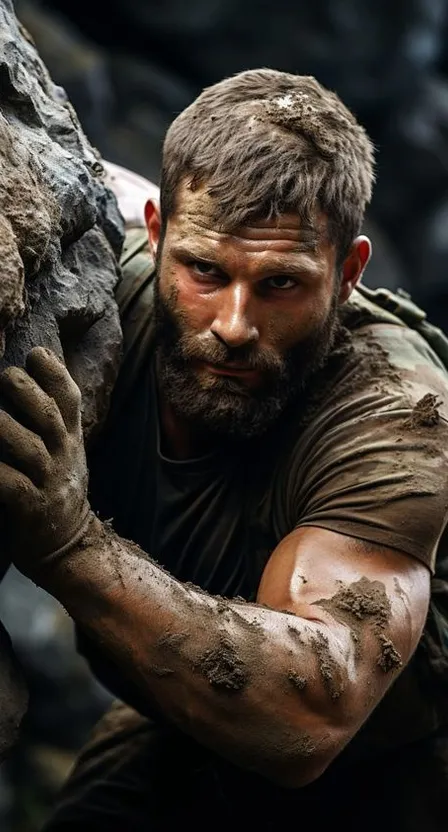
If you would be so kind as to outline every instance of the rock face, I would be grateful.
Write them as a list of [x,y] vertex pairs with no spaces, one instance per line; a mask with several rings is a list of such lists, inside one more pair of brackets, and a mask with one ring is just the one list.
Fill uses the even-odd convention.
[[[85,436],[89,438],[104,416],[118,367],[121,344],[121,331],[113,293],[118,278],[117,261],[123,238],[123,227],[114,196],[104,185],[104,172],[98,156],[89,144],[62,89],[54,85],[31,40],[15,18],[11,0],[0,1],[0,368],[13,364],[22,366],[31,347],[41,345],[48,346],[63,358],[83,393]],[[0,629],[0,760],[11,743],[25,706],[26,696],[5,634]],[[0,578],[6,566],[0,550]]]

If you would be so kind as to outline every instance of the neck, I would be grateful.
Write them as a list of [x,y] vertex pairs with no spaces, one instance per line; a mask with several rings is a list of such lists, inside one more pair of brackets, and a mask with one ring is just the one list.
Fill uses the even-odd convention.
[[157,381],[158,401],[158,408],[161,450],[164,456],[170,459],[182,461],[197,458],[211,452],[216,444],[216,439],[207,431],[193,425],[174,410]]

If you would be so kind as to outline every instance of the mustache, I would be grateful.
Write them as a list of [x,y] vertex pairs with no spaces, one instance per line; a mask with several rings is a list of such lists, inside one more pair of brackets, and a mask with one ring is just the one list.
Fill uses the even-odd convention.
[[189,362],[194,361],[202,362],[224,367],[233,364],[241,364],[247,369],[271,374],[282,375],[285,370],[285,362],[275,353],[267,348],[261,349],[248,345],[237,347],[231,347],[214,339],[213,341],[207,337],[196,336],[189,333],[180,333],[174,348],[175,356]]

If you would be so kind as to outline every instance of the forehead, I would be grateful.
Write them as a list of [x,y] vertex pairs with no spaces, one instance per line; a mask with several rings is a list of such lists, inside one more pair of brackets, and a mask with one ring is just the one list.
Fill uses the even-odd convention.
[[328,224],[326,216],[321,212],[316,212],[309,222],[303,222],[297,213],[285,213],[271,219],[251,219],[248,223],[235,228],[226,227],[219,217],[216,202],[204,186],[194,190],[189,188],[188,183],[183,183],[179,188],[176,199],[176,210],[169,219],[167,229],[174,240],[185,239],[209,239],[216,244],[221,243],[238,245],[241,241],[254,246],[272,242],[278,246],[283,241],[287,250],[305,251],[309,253],[316,252],[324,246],[328,246]]

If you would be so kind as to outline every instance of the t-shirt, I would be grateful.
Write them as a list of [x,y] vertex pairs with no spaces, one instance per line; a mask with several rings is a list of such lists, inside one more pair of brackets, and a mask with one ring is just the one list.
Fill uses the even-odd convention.
[[[277,544],[294,529],[305,525],[324,528],[399,550],[424,563],[434,573],[433,596],[426,631],[415,657],[385,698],[382,714],[392,714],[394,731],[376,729],[368,742],[378,743],[381,734],[388,744],[424,735],[445,720],[448,680],[446,651],[447,543],[445,532],[448,514],[448,376],[441,362],[420,335],[355,292],[341,314],[345,329],[324,368],[263,437],[245,442],[221,441],[214,452],[198,459],[176,461],[165,458],[161,453],[151,325],[151,289],[149,285],[139,334],[128,349],[107,422],[90,456],[92,506],[103,519],[111,520],[117,533],[135,542],[180,580],[192,582],[214,594],[253,599],[265,564]],[[136,315],[131,303],[124,313],[129,319]],[[398,711],[389,703],[400,700]],[[108,672],[106,681],[114,687]]]

